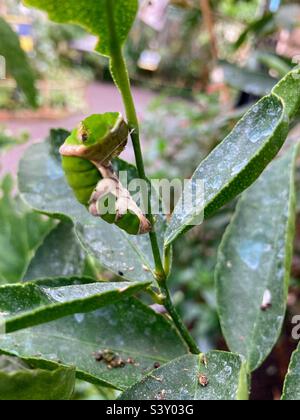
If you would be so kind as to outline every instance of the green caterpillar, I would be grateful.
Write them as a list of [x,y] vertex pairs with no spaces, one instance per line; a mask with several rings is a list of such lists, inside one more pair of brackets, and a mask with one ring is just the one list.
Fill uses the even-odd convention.
[[[94,216],[99,216],[109,223],[113,223],[130,234],[136,235],[146,233],[152,229],[149,222],[135,203],[127,190],[121,185],[110,164],[111,160],[122,152],[126,145],[129,132],[128,127],[120,113],[107,113],[99,115],[93,115],[84,120],[78,128],[74,129],[60,149],[62,157],[62,164],[66,178],[78,201],[89,209]],[[101,210],[109,203],[113,203],[113,212],[106,213]],[[122,211],[126,203],[126,212]]]

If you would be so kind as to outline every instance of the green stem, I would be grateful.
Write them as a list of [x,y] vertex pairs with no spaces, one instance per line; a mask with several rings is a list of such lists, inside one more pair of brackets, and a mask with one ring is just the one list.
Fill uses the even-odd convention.
[[149,181],[146,176],[142,152],[141,147],[139,123],[133,98],[131,88],[130,81],[125,60],[117,36],[114,23],[113,4],[112,0],[107,0],[106,5],[108,17],[110,24],[110,45],[111,57],[110,61],[111,73],[115,82],[121,93],[125,108],[127,120],[131,135],[139,177],[147,183],[149,187],[147,193],[147,197],[143,197],[145,206],[148,210],[147,216],[153,228],[149,235],[155,264],[155,269],[156,279],[164,295],[162,301],[169,313],[182,337],[188,345],[191,352],[198,355],[199,351],[195,342],[177,312],[172,302],[167,285],[168,272],[165,271],[159,247],[157,235],[155,231],[155,221],[151,207],[151,187]]
[[156,269],[156,274],[158,279],[166,277],[165,276],[164,270],[159,248],[157,236],[154,228],[155,224],[155,220],[152,213],[151,206],[151,190],[149,181],[146,176],[141,148],[139,124],[133,99],[131,89],[129,78],[126,65],[121,48],[115,48],[113,57],[111,59],[111,71],[115,81],[121,93],[125,107],[127,120],[131,135],[138,173],[140,178],[146,182],[149,188],[148,189],[147,197],[144,197],[145,208],[148,208],[147,216],[154,229],[150,232],[150,238]]
[[181,318],[176,309],[172,301],[169,290],[167,286],[166,282],[160,284],[161,289],[165,296],[163,300],[163,304],[167,310],[171,317],[175,325],[181,336],[184,340],[188,346],[191,353],[193,354],[197,354],[201,353],[194,339],[191,335]]

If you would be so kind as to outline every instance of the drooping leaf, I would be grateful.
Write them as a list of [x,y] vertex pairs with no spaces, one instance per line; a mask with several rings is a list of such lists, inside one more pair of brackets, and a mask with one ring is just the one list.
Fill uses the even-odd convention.
[[[300,88],[300,70],[298,69],[288,74],[274,89],[272,94],[265,97],[250,109],[229,135],[200,165],[196,170],[191,180],[186,187],[182,197],[175,209],[165,236],[166,246],[170,245],[178,236],[192,228],[198,221],[201,214],[206,218],[214,213],[225,204],[241,193],[255,181],[269,163],[277,154],[287,136],[289,128],[289,117],[293,117],[299,109],[300,101],[298,93]],[[204,185],[204,195],[195,196],[195,187],[200,180]]]
[[[126,282],[106,283],[94,283],[86,284],[85,280],[82,285],[81,279],[75,278],[69,281],[64,285],[65,278],[59,278],[55,280],[55,286],[51,288],[51,282],[47,281],[42,281],[36,284],[32,283],[13,285],[0,286],[0,313],[5,326],[5,331],[8,333],[55,320],[77,313],[85,313],[113,303],[132,295],[146,288],[150,283],[130,283]],[[61,282],[60,286],[56,285]]]
[[285,382],[282,399],[283,400],[300,401],[300,344],[296,352],[294,352],[289,369]]
[[[15,355],[37,367],[54,366],[62,364],[76,366],[78,378],[97,384],[114,387],[123,390],[141,380],[148,372],[152,371],[155,363],[164,364],[187,353],[187,350],[174,328],[163,316],[158,314],[135,299],[131,298],[90,313],[77,315],[29,329],[10,334],[2,335],[0,341],[0,352]],[[96,361],[95,352],[103,352],[105,349],[110,351],[124,361],[124,367],[109,368],[108,364],[103,361]]]
[[75,369],[72,367],[60,367],[52,371],[48,370],[34,369],[15,358],[4,356],[0,356],[0,400],[4,401],[33,400],[69,400],[72,396],[75,384]]
[[18,37],[7,22],[0,16],[0,55],[4,57],[7,71],[9,72],[16,81],[19,87],[24,93],[30,105],[34,107],[37,105],[37,91],[35,85],[35,77],[29,63],[25,53],[21,48]]
[[73,225],[69,222],[61,222],[46,238],[43,244],[38,249],[27,270],[24,280],[29,281],[44,278],[66,277],[75,276],[81,276],[84,270],[86,256],[75,234]]
[[136,384],[125,392],[121,397],[122,400],[247,400],[249,392],[248,389],[248,380],[245,367],[240,357],[236,355],[229,353],[213,351],[204,356],[187,355],[172,361],[161,368],[154,371],[140,382]]
[[60,23],[74,23],[82,26],[91,33],[99,37],[99,42],[96,49],[102,54],[107,56],[111,56],[114,48],[123,44],[127,37],[135,18],[138,8],[138,0],[76,0],[76,3],[72,0],[24,0],[24,4],[38,8],[47,12],[50,19]]
[[282,158],[275,161],[258,180],[243,196],[240,201],[235,215],[225,235],[219,251],[218,262],[216,274],[218,305],[223,333],[231,351],[239,353],[247,359],[250,371],[255,370],[267,357],[276,343],[281,331],[286,309],[290,272],[295,219],[295,185],[294,181],[295,163],[298,146]]
[[270,93],[270,92],[276,83],[276,79],[272,78],[268,74],[239,67],[235,65],[226,62],[222,62],[221,66],[224,72],[224,77],[227,84],[232,87],[240,91],[260,97]]
[[[154,280],[151,272],[154,268],[151,246],[148,235],[132,236],[127,234],[114,225],[110,225],[99,218],[94,217],[89,214],[85,207],[78,203],[66,182],[60,161],[56,158],[50,143],[46,143],[34,145],[27,150],[20,164],[19,177],[19,189],[24,200],[33,208],[43,213],[62,218],[67,218],[73,221],[76,234],[85,250],[101,262],[104,267],[129,280],[138,281]],[[138,178],[135,168],[117,159],[114,163],[115,167],[119,165],[121,170],[127,171],[129,183],[132,178]],[[160,239],[161,249],[163,246],[163,238],[165,226],[164,221],[159,218],[156,225],[156,229]]]
[[3,195],[0,199],[0,218],[1,222],[0,227],[0,284],[13,283],[21,281],[27,268],[28,264],[33,256],[35,251],[49,231],[53,228],[53,222],[45,219],[40,215],[35,213],[30,209],[18,198],[12,197],[13,181],[8,175],[2,182],[2,191]]

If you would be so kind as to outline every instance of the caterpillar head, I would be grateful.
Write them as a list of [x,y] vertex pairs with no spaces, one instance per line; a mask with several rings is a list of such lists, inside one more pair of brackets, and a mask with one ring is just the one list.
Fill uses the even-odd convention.
[[108,162],[113,158],[119,156],[126,146],[129,132],[128,127],[120,113],[107,113],[105,114],[95,114],[83,120],[77,128],[73,130],[72,134],[66,139],[65,143],[61,146],[60,151],[61,155],[71,157],[76,157],[104,164]]

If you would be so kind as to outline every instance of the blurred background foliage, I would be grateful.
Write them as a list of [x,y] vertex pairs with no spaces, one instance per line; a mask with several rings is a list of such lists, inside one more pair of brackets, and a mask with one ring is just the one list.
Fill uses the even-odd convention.
[[[300,5],[295,1],[265,0],[170,0],[153,26],[141,13],[135,24],[125,49],[133,84],[156,92],[156,98],[149,107],[142,120],[142,130],[148,174],[154,178],[189,178],[199,163],[230,131],[254,100],[270,91],[273,85],[293,67],[300,63]],[[0,121],[36,106],[35,115],[49,118],[76,113],[85,109],[85,94],[87,86],[96,82],[111,82],[106,60],[93,52],[95,40],[78,27],[52,24],[40,12],[24,9],[17,0],[5,0],[0,3],[0,32],[10,30],[10,42],[19,42],[9,64],[7,80],[0,80]],[[170,279],[176,304],[203,350],[214,348],[226,348],[220,333],[214,293],[214,270],[218,245],[234,211],[234,202],[211,219],[182,238],[175,244],[173,260],[174,268]],[[5,249],[0,258],[0,283],[19,281],[25,276],[31,261],[50,233],[55,236],[53,222],[27,209],[18,196],[16,187],[11,177],[7,175],[0,183],[0,251]],[[289,338],[289,320],[294,313],[299,313],[300,245],[300,225],[298,222],[287,322],[280,343],[266,363],[255,375],[253,393],[256,399],[273,398],[279,393],[289,356],[295,345]],[[117,397],[114,392],[95,387],[79,382],[73,399],[104,399]],[[7,130],[4,123],[0,128],[0,154],[4,154],[7,149],[30,140],[25,132],[15,137]],[[103,281],[113,278],[94,261],[87,260],[85,274]],[[299,124],[295,124],[290,142],[300,135]],[[25,75],[16,74],[16,68],[20,68],[20,60],[24,63]],[[0,36],[0,54],[4,55],[5,39]],[[140,7],[147,7],[147,2],[143,0]]]

